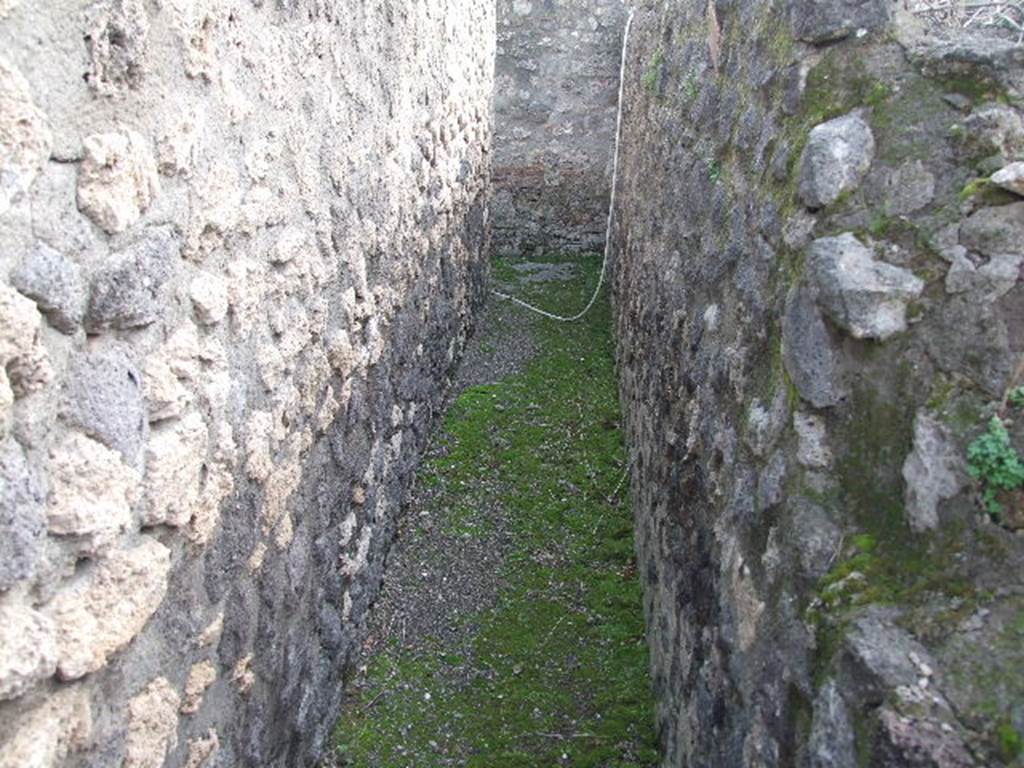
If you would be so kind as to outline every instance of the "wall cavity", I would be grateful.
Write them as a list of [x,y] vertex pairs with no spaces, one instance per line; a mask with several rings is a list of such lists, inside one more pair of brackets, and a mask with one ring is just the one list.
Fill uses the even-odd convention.
[[992,766],[1018,763],[1024,729],[1022,491],[997,493],[998,511],[980,500],[981,484],[967,472],[967,448],[1000,415],[1008,431],[1007,444],[1024,450],[1024,420],[1006,391],[1021,385],[1024,326],[1024,208],[1022,175],[1024,54],[1012,38],[933,34],[887,2],[638,2],[630,43],[614,242],[621,390],[633,460],[633,491],[664,766]]
[[342,680],[369,603],[377,591],[395,517],[482,292],[487,236],[495,16],[492,4],[474,0],[366,2],[163,0],[17,2],[0,2],[0,668],[0,766],[291,766],[309,764],[318,754],[338,709]]
[[498,45],[496,69],[494,171],[494,248],[500,254],[519,254],[536,249],[562,251],[600,250],[604,248],[615,133],[625,9],[621,0],[498,0]]

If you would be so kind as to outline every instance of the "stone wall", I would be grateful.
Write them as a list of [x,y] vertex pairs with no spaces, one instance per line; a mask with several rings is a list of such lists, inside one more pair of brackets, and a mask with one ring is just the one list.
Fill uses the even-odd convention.
[[1021,361],[1024,350],[1024,167],[1010,162],[1024,158],[1024,55],[1014,39],[933,36],[883,1],[720,0],[712,3],[637,2],[628,58],[617,223],[613,236],[622,397],[633,456],[632,482],[665,766],[992,766],[1012,763],[1024,744],[1024,537],[1024,494],[995,489],[986,511],[982,482],[967,473],[967,446],[988,429],[984,450],[1007,457],[1024,449],[1024,396]]
[[494,246],[498,253],[516,254],[538,249],[574,251],[604,248],[615,135],[622,37],[626,14],[621,0],[498,0],[498,45],[496,65],[494,171]]
[[486,236],[495,10],[483,0],[364,2],[201,0],[103,0],[97,3],[0,1],[0,608],[0,766],[294,766],[311,764],[330,729],[366,608],[377,590],[397,511],[482,292]]

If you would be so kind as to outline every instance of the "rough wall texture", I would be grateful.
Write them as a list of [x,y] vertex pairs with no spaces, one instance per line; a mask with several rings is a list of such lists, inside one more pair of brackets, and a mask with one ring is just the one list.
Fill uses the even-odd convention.
[[477,0],[374,2],[145,0],[22,2],[0,1],[0,656],[0,766],[278,766],[307,765],[322,744],[340,700],[340,681],[368,603],[375,593],[398,507],[483,285],[495,23],[493,6]]
[[622,35],[626,16],[622,0],[498,0],[498,45],[496,65],[494,171],[494,246],[498,253],[519,253],[539,248],[554,250],[600,250],[604,247],[616,122]]
[[638,2],[629,49],[617,228],[614,233],[622,395],[633,453],[634,497],[665,766],[970,766],[1018,764],[1024,730],[1024,607],[1022,494],[999,493],[1000,517],[985,513],[967,468],[966,448],[1000,413],[1010,430],[1002,445],[1024,450],[1018,397],[1004,397],[1020,380],[1024,344],[1024,203],[1019,196],[1024,135],[1021,118],[1024,53],[1005,41],[930,38],[885,2]]

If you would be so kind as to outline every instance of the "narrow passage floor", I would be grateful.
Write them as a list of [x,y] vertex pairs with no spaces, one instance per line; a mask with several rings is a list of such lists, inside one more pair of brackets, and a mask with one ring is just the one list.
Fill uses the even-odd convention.
[[[603,296],[583,322],[558,324],[496,299],[486,308],[459,374],[454,401],[420,471],[414,499],[405,515],[390,559],[383,593],[373,613],[364,658],[340,721],[328,765],[358,768],[549,768],[644,768],[657,764],[640,589],[636,572],[607,296]],[[503,260],[494,263],[494,284],[554,312],[574,312],[585,304],[599,276],[600,256],[537,261]]]

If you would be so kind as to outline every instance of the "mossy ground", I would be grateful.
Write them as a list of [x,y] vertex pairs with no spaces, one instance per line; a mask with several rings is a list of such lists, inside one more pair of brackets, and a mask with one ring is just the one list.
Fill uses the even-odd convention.
[[[474,614],[455,617],[461,642],[429,637],[411,646],[392,636],[369,661],[344,710],[336,732],[336,764],[364,768],[460,766],[542,768],[548,766],[635,768],[657,764],[640,587],[635,571],[631,514],[621,485],[626,469],[607,300],[602,300],[580,323],[564,324],[522,315],[521,322],[530,326],[537,354],[524,371],[494,384],[468,388],[452,405],[439,438],[442,444],[421,469],[420,483],[430,488],[432,508],[443,518],[438,528],[455,537],[485,536],[497,523],[507,541],[496,597]],[[599,256],[576,257],[580,277],[568,282],[522,283],[515,292],[555,312],[583,306],[598,277]],[[507,260],[494,264],[496,279],[512,283],[516,276]]]

